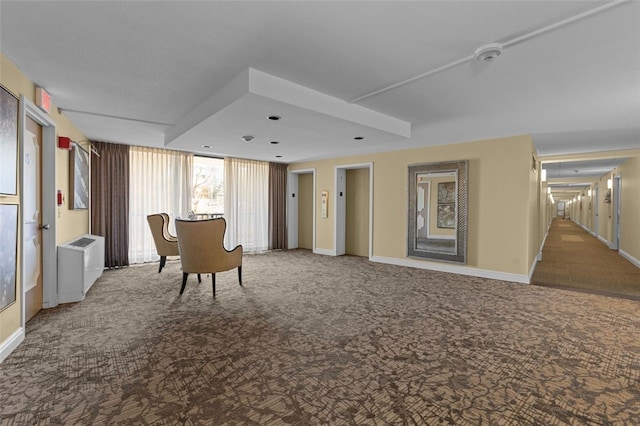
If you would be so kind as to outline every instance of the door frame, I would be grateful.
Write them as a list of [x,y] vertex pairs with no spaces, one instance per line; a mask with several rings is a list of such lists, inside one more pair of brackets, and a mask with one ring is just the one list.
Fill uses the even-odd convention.
[[373,169],[373,162],[368,162],[354,164],[335,166],[335,180],[334,213],[335,220],[334,225],[334,255],[338,256],[346,254],[346,171],[354,169],[369,169],[369,242],[368,257],[371,261],[373,254],[373,179],[374,174]]
[[312,221],[313,225],[312,234],[312,250],[315,254],[316,248],[316,168],[302,169],[288,172],[287,193],[287,219],[288,249],[293,249],[298,248],[298,228],[299,184],[299,175],[304,174],[312,174],[313,184],[312,182],[313,217]]
[[619,250],[620,243],[620,239],[621,201],[621,175],[615,175],[613,179],[613,231],[612,236],[611,249]]
[[599,212],[600,208],[599,203],[599,186],[595,185],[593,189],[593,194],[594,196],[592,200],[594,208],[593,215],[594,213],[594,224],[592,233],[595,237],[599,237]]
[[[21,94],[20,99],[19,121],[20,159],[20,202],[22,206],[24,202],[24,175],[22,166],[24,151],[26,117],[30,118],[42,127],[41,180],[42,211],[41,224],[49,224],[49,229],[42,232],[42,263],[43,285],[43,309],[58,306],[57,278],[56,237],[57,233],[56,228],[57,223],[56,208],[56,124],[49,115],[41,110],[32,102]],[[21,325],[25,327],[25,315],[24,278],[21,273],[20,288],[22,292],[21,315]],[[20,208],[20,224],[24,220],[22,208]],[[24,236],[21,226],[20,235],[20,241]],[[21,264],[24,250],[21,246]]]

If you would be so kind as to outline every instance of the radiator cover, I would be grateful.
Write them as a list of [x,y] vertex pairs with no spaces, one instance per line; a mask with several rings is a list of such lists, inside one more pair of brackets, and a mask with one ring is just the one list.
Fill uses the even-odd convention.
[[85,234],[58,246],[57,258],[58,264],[58,289],[59,303],[64,303],[77,302],[83,300],[86,294],[97,279],[101,276],[104,269],[104,237],[90,234]]

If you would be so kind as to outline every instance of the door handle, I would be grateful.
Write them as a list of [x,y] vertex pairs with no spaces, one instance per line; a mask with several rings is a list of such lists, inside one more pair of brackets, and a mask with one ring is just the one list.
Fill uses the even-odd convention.
[[45,225],[41,225],[40,224],[39,229],[44,230],[48,230],[50,229],[50,225],[48,224],[43,224]]

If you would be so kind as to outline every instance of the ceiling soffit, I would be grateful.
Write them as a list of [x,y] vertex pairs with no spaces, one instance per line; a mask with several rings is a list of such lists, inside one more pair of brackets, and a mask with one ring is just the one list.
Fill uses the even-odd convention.
[[[344,148],[344,144],[353,142],[354,138],[361,138],[369,146],[386,144],[411,137],[411,123],[328,95],[254,69],[250,68],[244,71],[224,87],[185,116],[165,132],[165,145],[177,149],[197,149],[203,145],[214,145],[218,152],[232,151],[232,147],[245,135],[251,135],[255,144],[277,140],[279,144],[287,144],[287,151],[295,144],[302,149],[295,150],[283,161],[289,161],[327,154],[333,148]],[[282,118],[276,126],[266,118],[274,114]]]

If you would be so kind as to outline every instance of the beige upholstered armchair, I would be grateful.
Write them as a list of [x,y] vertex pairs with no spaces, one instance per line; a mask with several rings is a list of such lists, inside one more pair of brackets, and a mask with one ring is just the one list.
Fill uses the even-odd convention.
[[168,229],[169,223],[169,216],[165,213],[159,213],[146,216],[154,240],[157,252],[160,257],[159,274],[165,265],[167,256],[178,256],[179,254],[178,242],[177,237],[170,234]]
[[199,280],[202,273],[212,273],[212,280],[213,296],[215,299],[215,273],[230,270],[237,267],[239,283],[242,287],[242,263],[243,249],[240,244],[230,251],[226,250],[223,243],[224,235],[226,228],[226,222],[224,218],[215,218],[217,219],[197,220],[193,221],[176,219],[176,228],[183,273],[182,285],[180,295],[184,292],[187,279],[189,273],[197,273]]

